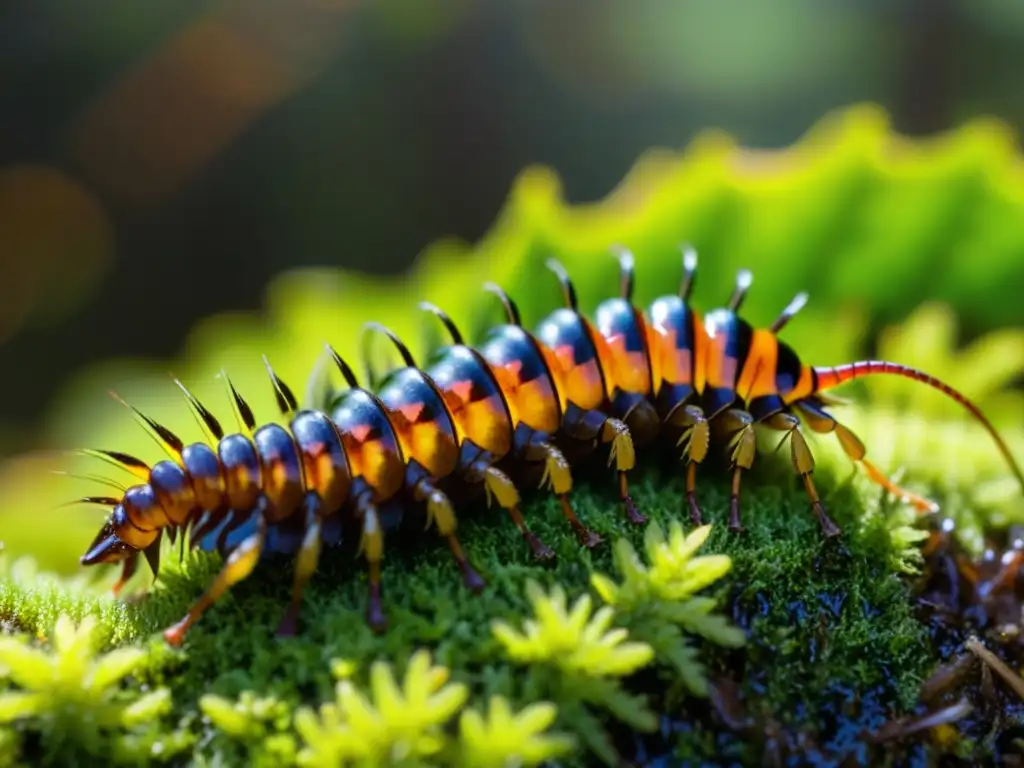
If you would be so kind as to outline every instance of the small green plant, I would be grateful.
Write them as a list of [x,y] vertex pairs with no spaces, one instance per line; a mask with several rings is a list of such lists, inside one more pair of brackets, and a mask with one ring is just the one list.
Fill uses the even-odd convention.
[[643,699],[627,692],[620,679],[648,665],[654,657],[654,650],[647,643],[630,641],[628,629],[611,627],[615,612],[607,605],[592,616],[592,599],[585,593],[568,610],[565,590],[557,583],[548,595],[533,579],[526,584],[526,594],[533,608],[535,618],[525,620],[522,633],[503,621],[492,622],[492,631],[513,661],[530,666],[528,686],[533,697],[549,696],[559,703],[565,721],[570,723],[595,753],[611,765],[617,756],[603,729],[586,705],[607,709],[618,719],[641,731],[654,730],[657,720]]
[[0,768],[6,768],[18,765],[21,748],[18,734],[11,728],[4,727],[0,729]]
[[682,631],[701,636],[720,645],[737,648],[746,641],[743,632],[730,624],[724,616],[712,613],[717,603],[713,598],[696,596],[697,592],[722,578],[731,570],[731,559],[724,555],[693,556],[707,539],[712,527],[704,524],[686,536],[680,523],[672,520],[667,540],[658,522],[652,522],[645,532],[645,549],[650,565],[644,565],[632,544],[626,539],[617,540],[613,559],[623,580],[620,584],[599,572],[592,575],[591,584],[604,601],[614,608],[616,618],[632,635],[648,644],[660,659],[672,665],[685,685],[694,693],[702,696],[707,694],[707,681],[695,649],[688,645]]
[[120,682],[144,665],[148,655],[141,648],[120,648],[103,655],[96,655],[97,621],[88,616],[77,627],[68,616],[60,616],[52,633],[52,651],[30,645],[24,638],[0,637],[0,673],[17,688],[0,693],[0,724],[16,724],[26,730],[39,732],[49,752],[54,753],[66,746],[95,755],[105,754],[111,740],[144,726],[170,710],[171,701],[168,689],[160,688],[144,693],[139,690],[121,690]]
[[308,766],[343,765],[352,760],[364,765],[417,764],[440,753],[445,743],[442,729],[464,704],[469,693],[465,685],[448,682],[448,668],[433,665],[427,651],[418,651],[410,658],[403,685],[399,687],[389,666],[378,661],[371,667],[369,699],[345,676],[336,683],[336,701],[321,704],[318,714],[308,708],[302,708],[295,714],[295,726],[306,745],[298,755],[298,764]]
[[257,766],[291,765],[295,762],[297,750],[295,738],[291,733],[292,710],[287,704],[272,696],[261,697],[251,691],[244,691],[235,702],[214,694],[203,695],[199,700],[200,709],[213,725],[228,738],[236,741],[247,750],[248,763]]
[[518,713],[513,712],[507,700],[500,696],[491,696],[485,715],[470,707],[462,713],[460,720],[459,764],[469,768],[510,768],[514,766],[533,766],[571,752],[576,741],[569,736],[545,734],[558,716],[557,706],[549,702],[532,703]]
[[[472,708],[463,710],[459,722],[459,739],[453,739],[447,726],[465,705],[470,691],[464,684],[449,682],[450,669],[432,663],[428,652],[420,649],[411,656],[401,687],[388,664],[379,661],[371,665],[368,699],[349,678],[355,667],[347,662],[333,662],[332,671],[338,679],[335,700],[321,705],[318,713],[307,707],[297,710],[293,723],[305,745],[296,757],[300,766],[420,766],[457,764],[468,766],[531,766],[568,752],[575,742],[562,735],[545,733],[557,716],[557,709],[548,701],[535,702],[516,714],[502,696],[491,697],[486,716]],[[222,708],[216,717],[243,738],[253,727],[252,716],[240,716],[237,707]]]

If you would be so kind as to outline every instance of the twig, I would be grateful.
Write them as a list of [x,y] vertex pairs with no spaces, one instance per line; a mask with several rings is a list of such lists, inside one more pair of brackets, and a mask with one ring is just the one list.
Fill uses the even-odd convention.
[[991,651],[985,647],[977,637],[972,636],[965,643],[966,647],[1001,677],[1017,694],[1024,701],[1024,678],[1017,674]]

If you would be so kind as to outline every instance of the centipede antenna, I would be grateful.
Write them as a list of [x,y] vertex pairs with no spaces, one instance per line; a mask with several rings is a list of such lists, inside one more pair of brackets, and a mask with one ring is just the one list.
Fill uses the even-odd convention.
[[90,504],[110,507],[114,507],[121,503],[121,500],[117,498],[104,496],[84,496],[59,505],[59,507],[66,507],[81,504]]
[[963,406],[987,431],[995,443],[1024,491],[1024,474],[1002,437],[976,404],[964,395],[946,383],[920,370],[900,364],[884,361],[871,360],[855,362],[834,367],[813,367],[815,383],[815,395],[845,382],[871,375],[884,374],[899,376],[923,383],[942,392]]
[[133,456],[120,452],[86,448],[70,451],[74,454],[96,458],[130,473],[141,480],[148,481],[150,474],[150,467],[143,461]]
[[749,270],[743,269],[737,273],[736,284],[728,305],[729,310],[733,312],[737,312],[741,306],[744,300],[753,278],[752,274]]
[[298,403],[291,389],[281,380],[273,369],[267,356],[263,355],[262,357],[273,386],[278,407],[282,415],[286,416],[298,410]]
[[325,347],[331,358],[340,371],[346,382],[350,388],[355,389],[360,387],[358,380],[351,368],[340,356],[334,348],[329,344],[325,342]]
[[687,244],[680,246],[682,251],[683,265],[683,274],[679,291],[679,296],[686,301],[688,301],[694,288],[698,259],[696,250],[691,246]]
[[140,423],[168,455],[177,463],[181,463],[181,453],[184,448],[183,441],[168,429],[147,416],[124,400],[115,392],[111,390],[108,394],[118,402],[131,411],[136,420]]
[[223,429],[218,421],[207,408],[203,406],[178,378],[172,375],[172,379],[184,395],[190,407],[190,409],[202,428],[214,441],[218,441],[225,436]]
[[443,323],[451,338],[454,345],[464,345],[464,341],[460,332],[448,314],[435,305],[427,301],[421,301],[418,306],[419,309],[432,313]]
[[576,291],[566,270],[562,264],[557,260],[553,258],[549,258],[545,263],[546,267],[556,275],[561,285],[567,306],[573,310],[578,312],[578,303]]
[[771,333],[778,333],[789,321],[794,316],[806,305],[808,298],[808,294],[803,291],[794,297],[770,327]]
[[363,360],[368,380],[371,386],[375,386],[378,381],[372,366],[370,352],[370,330],[386,335],[392,342],[398,350],[403,362],[409,367],[416,367],[415,359],[406,346],[393,331],[379,323],[371,321],[366,323],[363,328],[362,341]]
[[620,266],[620,297],[629,300],[632,299],[634,283],[635,260],[632,252],[622,245],[616,245],[612,247],[613,254],[618,258]]
[[483,285],[483,289],[496,295],[504,306],[508,322],[513,325],[521,326],[521,317],[517,306],[505,291],[499,286],[492,282],[488,282]]
[[123,493],[127,491],[127,487],[113,479],[99,475],[89,474],[81,474],[69,472],[62,470],[51,470],[52,474],[85,481],[93,482],[113,488]]
[[256,422],[252,411],[250,407],[242,397],[232,383],[225,369],[222,369],[219,376],[224,380],[233,409],[240,429],[248,435],[251,436],[255,430]]

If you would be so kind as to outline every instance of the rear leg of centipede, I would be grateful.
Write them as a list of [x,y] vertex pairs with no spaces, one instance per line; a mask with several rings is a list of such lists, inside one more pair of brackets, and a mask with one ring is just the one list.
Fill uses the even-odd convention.
[[823,409],[812,403],[802,401],[797,403],[801,414],[813,430],[820,433],[835,433],[844,452],[855,462],[863,466],[869,479],[896,497],[904,499],[915,507],[919,513],[930,513],[938,511],[938,505],[934,502],[899,486],[892,481],[873,464],[865,458],[866,448],[861,440],[850,430]]
[[742,532],[743,528],[740,521],[739,496],[742,472],[751,468],[756,454],[756,440],[753,417],[745,411],[738,409],[729,409],[722,414],[721,418],[726,429],[732,436],[729,442],[730,457],[733,470],[730,499],[729,531]]
[[318,566],[321,549],[322,515],[320,498],[314,492],[306,495],[304,507],[304,533],[301,547],[296,557],[293,589],[291,601],[277,631],[279,637],[295,636],[298,616],[301,608],[303,593],[306,585]]
[[519,492],[512,480],[503,471],[481,462],[470,465],[466,477],[471,482],[483,482],[488,499],[494,498],[502,508],[506,510],[516,527],[531,550],[533,557],[540,561],[554,559],[555,553],[545,543],[530,530],[519,509],[520,499]]
[[252,511],[250,518],[246,525],[251,527],[251,531],[228,555],[224,566],[209,588],[191,607],[184,618],[163,633],[167,642],[175,646],[181,646],[187,631],[211,605],[233,585],[247,577],[253,570],[260,557],[266,534],[263,504]]
[[764,421],[765,426],[787,433],[784,439],[790,439],[792,461],[796,471],[803,481],[824,536],[831,538],[840,534],[840,529],[827,515],[811,477],[815,467],[815,461],[806,440],[801,431],[799,420],[791,414],[783,412],[775,414]]
[[[420,502],[427,502],[427,528],[432,523],[436,524],[439,534],[445,538],[461,572],[465,586],[473,592],[480,592],[486,585],[483,579],[472,566],[464,552],[455,532],[457,525],[457,521],[453,506],[448,496],[438,489],[430,477],[423,476],[413,482],[412,489],[413,497]],[[409,467],[414,471],[419,466],[412,462]]]

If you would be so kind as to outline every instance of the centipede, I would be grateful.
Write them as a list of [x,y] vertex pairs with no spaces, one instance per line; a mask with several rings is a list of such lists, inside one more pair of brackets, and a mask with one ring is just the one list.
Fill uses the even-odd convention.
[[[573,462],[566,456],[574,445],[606,452],[623,516],[634,526],[647,522],[629,492],[638,449],[662,436],[675,446],[686,485],[679,516],[704,523],[697,497],[697,474],[713,448],[720,449],[731,473],[728,529],[741,534],[740,481],[756,460],[756,431],[771,430],[789,443],[791,461],[826,540],[842,535],[813,484],[815,461],[803,430],[835,435],[843,451],[877,485],[925,514],[938,505],[897,485],[866,458],[866,445],[828,411],[837,401],[826,393],[841,384],[872,375],[902,376],[935,388],[962,405],[986,429],[1024,491],[1024,475],[1001,435],[974,402],[945,383],[916,368],[881,360],[864,360],[831,367],[808,366],[778,335],[809,299],[798,293],[768,328],[755,328],[739,314],[753,276],[740,269],[726,305],[701,314],[690,303],[697,270],[697,252],[683,245],[680,287],[641,310],[634,302],[634,257],[627,248],[612,248],[620,267],[619,294],[600,302],[589,319],[580,311],[576,290],[565,267],[554,258],[546,261],[565,299],[529,332],[512,297],[493,282],[483,287],[499,301],[505,317],[471,346],[450,317],[434,303],[419,304],[442,327],[448,338],[422,366],[395,332],[374,321],[362,327],[363,378],[327,343],[323,357],[345,381],[304,406],[263,357],[282,420],[258,426],[252,410],[224,372],[222,376],[239,429],[230,433],[178,378],[173,379],[207,438],[190,444],[128,403],[122,402],[169,456],[151,465],[124,452],[84,448],[79,452],[116,466],[140,482],[113,496],[88,496],[77,500],[110,508],[108,518],[80,561],[82,565],[121,564],[115,596],[136,571],[142,554],[158,579],[162,538],[222,556],[222,568],[181,619],[163,631],[167,643],[181,646],[189,629],[231,587],[249,576],[268,552],[295,556],[291,598],[276,632],[283,637],[296,635],[304,592],[324,549],[354,536],[367,566],[366,622],[377,632],[386,630],[381,571],[386,536],[410,520],[433,528],[448,546],[466,588],[477,593],[486,586],[458,537],[457,499],[480,497],[504,510],[536,561],[552,560],[554,553],[528,526],[517,479],[524,468],[533,468],[582,547],[596,548],[603,540],[573,509]],[[383,341],[396,350],[401,363],[379,372],[372,363],[371,345]]]

